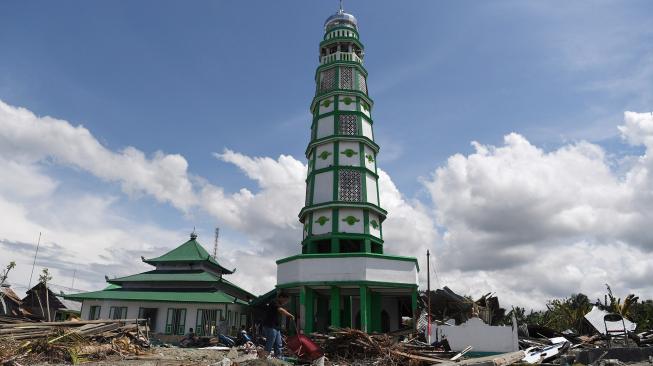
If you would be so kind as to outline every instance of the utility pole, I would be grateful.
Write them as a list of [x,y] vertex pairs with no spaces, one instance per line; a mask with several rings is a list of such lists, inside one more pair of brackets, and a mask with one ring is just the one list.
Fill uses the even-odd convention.
[[217,260],[218,243],[219,237],[219,227],[216,227],[215,231],[214,246],[213,254],[213,258]]
[[428,249],[427,250],[427,342],[430,346],[431,342],[431,307],[430,286],[430,253]]
[[37,257],[39,249],[41,237],[41,232],[39,232],[39,236],[36,249],[35,255],[34,257],[32,269],[28,286],[28,288],[27,290],[31,289],[31,283],[33,275],[35,264]]
[[71,289],[75,290],[74,289],[74,285],[76,277],[76,270],[75,268],[73,275],[71,286]]

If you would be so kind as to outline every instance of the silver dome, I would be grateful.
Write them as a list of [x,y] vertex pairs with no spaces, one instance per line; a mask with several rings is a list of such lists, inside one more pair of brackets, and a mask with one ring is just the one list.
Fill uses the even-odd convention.
[[357,21],[355,17],[351,14],[344,12],[341,8],[338,12],[332,15],[325,21],[324,25],[325,29],[329,29],[329,28],[341,25],[353,27],[353,28],[357,29]]

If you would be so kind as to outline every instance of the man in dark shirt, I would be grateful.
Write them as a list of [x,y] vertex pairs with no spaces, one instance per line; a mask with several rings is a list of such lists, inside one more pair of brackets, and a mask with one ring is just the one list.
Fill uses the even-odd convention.
[[279,292],[276,299],[267,304],[264,315],[263,322],[262,321],[264,335],[266,338],[266,342],[265,351],[269,354],[274,347],[274,357],[280,358],[282,354],[281,350],[282,346],[282,341],[280,329],[280,315],[284,315],[290,318],[294,321],[295,316],[282,307],[287,304],[289,300],[289,295],[283,292]]

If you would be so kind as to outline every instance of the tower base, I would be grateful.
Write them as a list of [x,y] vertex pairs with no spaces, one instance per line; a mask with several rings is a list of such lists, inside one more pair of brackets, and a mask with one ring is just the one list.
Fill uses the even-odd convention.
[[350,327],[369,332],[388,332],[414,326],[416,322],[417,296],[417,262],[415,258],[359,253],[346,253],[328,254],[305,254],[278,260],[277,287],[286,291],[291,297],[291,311],[297,315],[301,327],[305,333],[327,331],[329,327]]

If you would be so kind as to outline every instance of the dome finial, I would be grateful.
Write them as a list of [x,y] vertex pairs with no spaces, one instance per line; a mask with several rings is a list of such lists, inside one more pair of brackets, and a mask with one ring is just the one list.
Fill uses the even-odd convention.
[[343,0],[339,0],[339,13],[343,13],[344,12],[343,7]]

